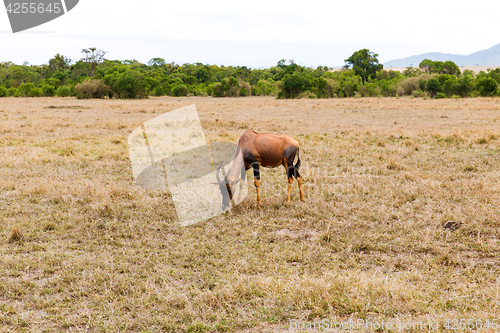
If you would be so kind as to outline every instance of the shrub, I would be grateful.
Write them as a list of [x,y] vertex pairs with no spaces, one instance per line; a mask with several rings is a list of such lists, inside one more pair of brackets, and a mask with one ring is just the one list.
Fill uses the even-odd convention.
[[221,82],[217,82],[212,85],[206,91],[211,90],[213,98],[214,97],[222,97],[224,96],[223,91],[223,87]]
[[311,99],[315,99],[317,98],[316,94],[313,93],[309,91],[307,91],[300,93],[297,97],[297,99],[307,98]]
[[374,83],[373,82],[369,82],[363,86],[361,86],[359,90],[359,94],[363,97],[373,97],[380,96],[381,92],[379,87]]
[[57,89],[60,85],[60,80],[56,78],[48,78],[50,79],[46,79],[45,82],[48,85],[55,86],[53,87]]
[[249,96],[251,93],[251,86],[248,82],[244,82],[243,81],[239,82],[240,87],[239,92],[239,96]]
[[32,89],[31,89],[28,94],[28,97],[42,97],[43,95],[43,90],[41,88],[37,87],[36,87]]
[[481,96],[492,96],[496,95],[498,88],[497,82],[493,79],[489,77],[482,77],[477,80],[477,88]]
[[57,90],[56,92],[58,97],[66,97],[71,96],[71,89],[67,86],[60,86]]
[[[307,75],[301,72],[295,72],[292,74],[286,74],[283,79],[283,85],[281,97],[286,98],[295,98],[299,96],[299,94],[308,90],[312,87],[312,83],[311,78]],[[357,85],[353,92],[358,90]]]
[[325,90],[326,96],[323,96],[329,98],[333,97],[337,97],[337,95],[339,87],[339,83],[336,81],[332,79],[326,79],[327,83]]
[[116,93],[122,98],[141,98],[146,97],[149,89],[149,85],[145,79],[144,75],[142,73],[132,70],[128,70],[117,75],[116,80],[113,84],[113,88]]
[[56,90],[54,86],[50,85],[43,85],[42,87],[43,95],[48,97],[52,97],[55,96],[56,92]]
[[28,97],[30,95],[31,89],[32,91],[35,87],[33,83],[28,83],[24,84],[24,83],[19,86],[18,91],[19,95],[24,97]]
[[269,82],[269,81],[260,79],[257,83],[253,88],[252,91],[251,89],[253,95],[262,96],[275,95],[276,93],[276,86]]
[[416,98],[420,98],[424,97],[424,92],[423,94],[422,90],[419,89],[412,92],[412,97]]
[[405,89],[403,87],[399,86],[397,86],[396,90],[396,94],[401,97],[402,96],[405,94]]
[[160,97],[158,96],[164,96],[165,94],[165,88],[164,90],[163,86],[156,86],[154,92],[154,96]]
[[247,95],[251,93],[251,86],[247,82],[239,81],[233,77],[225,78],[220,82],[217,82],[207,88],[207,92],[211,92],[213,97],[237,97],[241,94]]
[[111,91],[109,87],[103,83],[100,79],[92,80],[93,79],[88,79],[80,83],[75,86],[75,91],[77,98],[82,99],[99,98],[103,98],[107,95],[109,95]]
[[410,77],[408,78],[403,80],[399,82],[398,83],[398,87],[396,90],[397,94],[402,97],[402,94],[400,95],[400,87],[403,91],[403,95],[410,95],[415,91],[419,89],[419,82],[420,78],[418,77]]
[[19,94],[18,89],[17,89],[14,87],[10,87],[7,91],[7,96],[11,97],[15,97],[19,96]]
[[2,86],[0,86],[0,97],[7,97],[8,90],[6,90],[8,89]]
[[187,96],[188,92],[188,89],[186,85],[182,84],[175,86],[172,90],[172,95],[176,97]]
[[396,92],[396,85],[384,80],[380,84],[380,90],[382,95],[387,97],[388,96],[395,96]]
[[439,81],[435,78],[430,78],[426,83],[426,90],[430,92],[431,96],[435,96],[437,93],[441,88]]
[[435,98],[437,99],[446,98],[446,95],[445,94],[440,92],[440,93],[437,94]]

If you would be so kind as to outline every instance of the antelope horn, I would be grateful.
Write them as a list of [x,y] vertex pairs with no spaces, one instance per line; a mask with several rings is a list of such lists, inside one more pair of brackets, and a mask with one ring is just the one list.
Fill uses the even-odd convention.
[[216,177],[219,185],[220,184],[222,183],[222,179],[221,181],[219,173],[223,163],[222,161],[216,169]]

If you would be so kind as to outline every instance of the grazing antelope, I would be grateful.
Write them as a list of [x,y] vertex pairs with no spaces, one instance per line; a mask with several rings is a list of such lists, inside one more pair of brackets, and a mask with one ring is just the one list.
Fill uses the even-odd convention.
[[[285,135],[280,135],[272,133],[257,133],[253,131],[245,131],[240,138],[232,158],[229,171],[222,182],[220,175],[219,175],[222,163],[218,167],[216,171],[216,175],[218,183],[222,191],[226,186],[229,197],[223,195],[223,209],[229,208],[229,200],[233,200],[233,189],[241,175],[240,182],[245,181],[245,171],[253,167],[255,185],[257,194],[257,201],[260,208],[262,204],[260,193],[260,166],[274,168],[283,165],[286,171],[288,182],[288,192],[286,202],[290,202],[290,194],[294,176],[297,179],[300,193],[300,201],[305,202],[302,180],[299,170],[300,164],[299,143],[295,140]],[[296,154],[298,158],[295,165],[293,164]],[[240,183],[240,194],[241,194],[242,183]]]

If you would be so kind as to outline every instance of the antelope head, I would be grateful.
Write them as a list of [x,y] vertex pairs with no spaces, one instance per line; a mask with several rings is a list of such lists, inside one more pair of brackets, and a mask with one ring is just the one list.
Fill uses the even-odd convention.
[[[216,176],[220,191],[222,195],[223,199],[222,206],[223,210],[227,210],[230,206],[230,202],[232,199],[232,193],[231,189],[230,182],[228,179],[228,175],[226,175],[223,167],[222,166],[223,162],[221,162],[217,168],[216,171]],[[222,180],[220,176],[220,170],[222,169],[224,179]]]

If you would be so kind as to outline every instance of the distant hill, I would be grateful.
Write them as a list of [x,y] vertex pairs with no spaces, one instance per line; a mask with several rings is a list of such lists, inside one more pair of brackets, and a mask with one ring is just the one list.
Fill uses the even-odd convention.
[[429,59],[433,61],[446,61],[450,60],[459,66],[500,66],[500,43],[488,49],[483,50],[467,55],[450,54],[435,52],[411,56],[407,58],[392,60],[383,64],[385,68],[394,67],[408,67],[410,66],[417,67],[423,59]]

